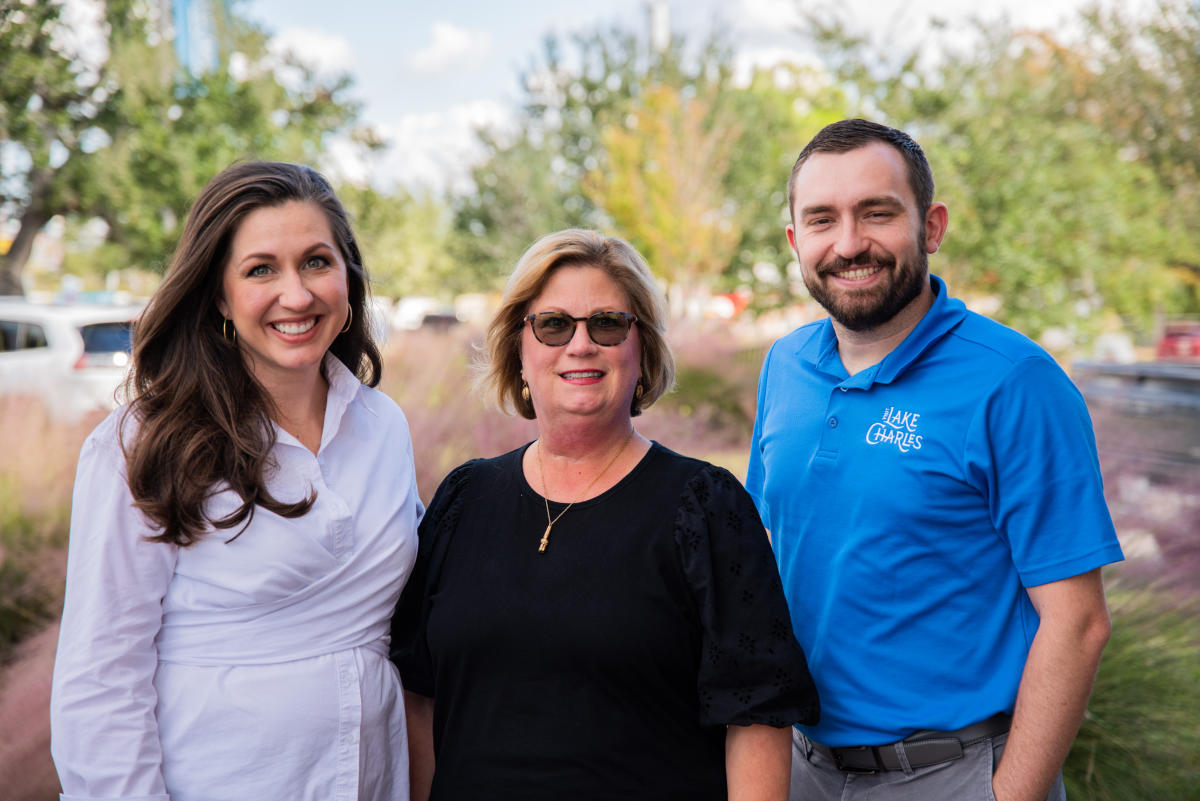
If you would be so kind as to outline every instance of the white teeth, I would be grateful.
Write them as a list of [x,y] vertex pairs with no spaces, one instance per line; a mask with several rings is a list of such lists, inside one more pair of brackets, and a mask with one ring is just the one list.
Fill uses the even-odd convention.
[[282,333],[289,335],[297,335],[302,334],[312,329],[315,324],[316,320],[311,318],[302,322],[279,322],[270,324],[275,328]]
[[849,280],[861,280],[869,277],[882,269],[880,266],[875,266],[871,267],[861,267],[846,271],[836,273],[837,277]]
[[600,378],[603,374],[598,371],[570,371],[561,374],[563,378],[567,379],[590,378]]

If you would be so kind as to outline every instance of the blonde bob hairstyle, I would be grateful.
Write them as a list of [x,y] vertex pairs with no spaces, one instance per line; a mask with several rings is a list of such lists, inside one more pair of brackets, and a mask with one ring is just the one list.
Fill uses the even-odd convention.
[[568,229],[547,235],[533,244],[519,260],[507,283],[501,305],[489,326],[485,345],[486,361],[482,366],[481,384],[498,402],[502,409],[511,409],[526,419],[536,419],[533,403],[522,398],[520,343],[526,315],[554,272],[575,267],[591,267],[601,269],[622,289],[630,304],[629,312],[636,316],[641,348],[641,372],[642,396],[632,401],[630,414],[635,417],[673,387],[675,372],[674,358],[665,339],[666,302],[645,261],[636,250],[625,241],[590,230]]

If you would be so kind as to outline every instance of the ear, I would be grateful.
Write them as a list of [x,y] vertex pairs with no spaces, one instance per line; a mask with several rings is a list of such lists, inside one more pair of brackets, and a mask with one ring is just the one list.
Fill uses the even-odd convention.
[[223,296],[217,298],[217,303],[216,303],[218,310],[222,317],[227,319],[231,316],[229,314],[228,305]]
[[927,213],[924,226],[925,246],[927,253],[935,253],[939,248],[948,227],[948,210],[945,204],[940,202],[935,202],[930,207]]
[[795,229],[793,223],[788,223],[786,227],[786,234],[787,240],[791,249],[798,257],[798,253],[795,240]]

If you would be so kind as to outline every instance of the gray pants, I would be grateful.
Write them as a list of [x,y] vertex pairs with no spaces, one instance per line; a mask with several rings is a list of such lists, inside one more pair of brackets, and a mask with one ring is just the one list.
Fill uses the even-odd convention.
[[[1007,734],[966,747],[962,759],[907,771],[886,771],[875,774],[854,774],[841,772],[826,755],[810,747],[809,741],[793,727],[793,744],[790,801],[995,801],[991,783],[992,775],[1003,751]],[[1065,791],[1060,774],[1045,801],[1065,801]]]

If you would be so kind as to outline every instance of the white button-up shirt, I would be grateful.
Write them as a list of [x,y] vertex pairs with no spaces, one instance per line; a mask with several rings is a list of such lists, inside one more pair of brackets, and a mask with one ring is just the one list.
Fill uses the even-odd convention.
[[[330,385],[321,444],[316,456],[278,426],[273,454],[279,468],[267,474],[267,487],[277,500],[299,499],[316,490],[316,503],[304,517],[286,519],[258,507],[247,530],[228,543],[236,530],[212,531],[187,548],[144,540],[155,532],[132,503],[120,443],[121,409],[100,425],[83,445],[74,489],[65,602],[51,698],[52,750],[66,799],[108,798],[187,801],[338,800],[403,801],[408,797],[407,747],[400,679],[388,658],[389,618],[415,559],[417,523],[423,511],[417,494],[409,429],[401,410],[384,394],[364,386],[331,355],[325,363]],[[242,502],[230,489],[219,487],[206,508],[212,520],[226,515]]]

